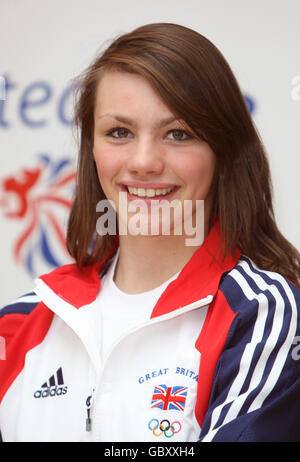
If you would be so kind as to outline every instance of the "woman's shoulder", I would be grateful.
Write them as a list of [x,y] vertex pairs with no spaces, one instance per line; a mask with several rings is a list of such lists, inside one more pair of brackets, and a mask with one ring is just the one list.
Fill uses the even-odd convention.
[[[32,290],[19,296],[0,307],[0,336],[5,337],[6,341],[9,341],[21,327],[28,318],[41,304],[41,299],[34,288]],[[49,278],[50,280],[55,279],[62,280],[68,273],[72,275],[72,269],[74,265],[64,265],[54,269],[47,273],[39,276],[33,284],[34,287],[38,279],[45,279]]]
[[292,306],[300,304],[300,288],[279,273],[261,268],[254,263],[249,257],[242,255],[235,267],[227,272],[221,283],[220,287],[225,296],[229,298],[233,303],[233,305],[240,304],[239,309],[242,309],[242,305],[247,301],[256,301],[262,303],[267,301],[279,304],[283,302],[288,303]]
[[23,315],[27,315],[31,313],[33,309],[37,306],[40,301],[40,299],[36,293],[33,291],[22,295],[0,308],[0,319],[7,315],[16,314]]
[[225,297],[231,309],[235,314],[235,318],[230,337],[240,338],[241,342],[263,342],[264,339],[270,342],[272,341],[293,344],[294,340],[300,333],[300,289],[279,273],[260,268],[249,258],[243,254],[235,267],[226,274],[220,285],[220,289]]
[[15,299],[1,308],[0,311],[0,359],[6,359],[7,349],[14,338],[20,333],[21,337],[24,338],[21,334],[22,330],[30,316],[30,315],[40,303],[40,299],[34,291],[23,295]]
[[[38,305],[41,300],[40,299],[36,292],[32,288],[32,290],[15,298],[7,303],[0,306],[0,319],[9,314],[14,314],[27,315],[31,313],[34,308]],[[73,267],[77,265],[70,264],[66,265],[63,265],[56,268],[47,273],[39,275],[35,282],[39,279],[60,278],[68,274],[72,274]],[[35,283],[33,283],[34,288]]]

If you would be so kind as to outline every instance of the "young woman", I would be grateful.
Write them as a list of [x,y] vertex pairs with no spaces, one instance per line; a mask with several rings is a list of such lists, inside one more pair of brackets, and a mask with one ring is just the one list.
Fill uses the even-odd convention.
[[[116,39],[90,66],[80,80],[75,120],[80,131],[80,145],[76,194],[70,217],[67,238],[68,250],[76,262],[39,277],[34,291],[1,310],[0,334],[6,341],[6,360],[0,363],[0,427],[4,441],[147,441],[162,443],[180,441],[300,441],[300,412],[297,404],[300,388],[298,363],[300,255],[280,233],[274,219],[269,168],[264,150],[239,87],[225,59],[210,41],[193,30],[175,24],[157,23],[141,27]],[[192,239],[190,229],[200,233],[203,239]],[[168,211],[167,230],[163,226]],[[156,216],[156,228],[151,227]]]

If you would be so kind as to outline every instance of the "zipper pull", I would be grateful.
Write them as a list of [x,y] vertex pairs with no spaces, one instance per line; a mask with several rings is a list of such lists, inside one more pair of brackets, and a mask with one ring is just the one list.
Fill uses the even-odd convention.
[[92,420],[90,414],[92,404],[92,400],[94,391],[94,388],[92,394],[87,397],[86,402],[87,411],[86,426],[86,431],[89,432],[91,431],[92,425]]

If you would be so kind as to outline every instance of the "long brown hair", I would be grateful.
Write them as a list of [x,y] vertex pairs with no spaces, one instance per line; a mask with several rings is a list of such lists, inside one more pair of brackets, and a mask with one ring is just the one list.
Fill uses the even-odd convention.
[[238,248],[262,268],[280,273],[296,284],[300,284],[300,254],[279,231],[275,221],[272,200],[272,188],[269,166],[264,147],[256,130],[244,97],[228,64],[218,49],[206,38],[195,31],[180,25],[168,23],[155,23],[140,27],[130,33],[118,37],[88,68],[80,77],[77,87],[77,100],[75,110],[75,125],[79,128],[80,144],[76,193],[70,216],[67,235],[67,248],[79,265],[88,265],[100,259],[115,242],[115,237],[107,235],[102,238],[95,233],[97,216],[96,204],[105,197],[99,183],[92,152],[93,140],[95,95],[97,86],[104,71],[110,69],[138,74],[146,78],[168,107],[198,135],[206,140],[216,155],[216,168],[213,187],[214,194],[212,216],[220,222],[224,256]]

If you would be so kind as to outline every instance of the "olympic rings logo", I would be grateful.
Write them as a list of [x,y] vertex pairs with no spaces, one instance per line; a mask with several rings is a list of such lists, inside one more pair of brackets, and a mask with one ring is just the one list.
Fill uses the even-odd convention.
[[166,419],[162,419],[160,423],[158,419],[154,418],[148,422],[148,427],[156,437],[160,437],[163,433],[165,437],[170,438],[174,436],[174,434],[175,434],[179,433],[182,427],[181,423],[179,421],[175,421],[171,423],[170,422],[170,421]]

